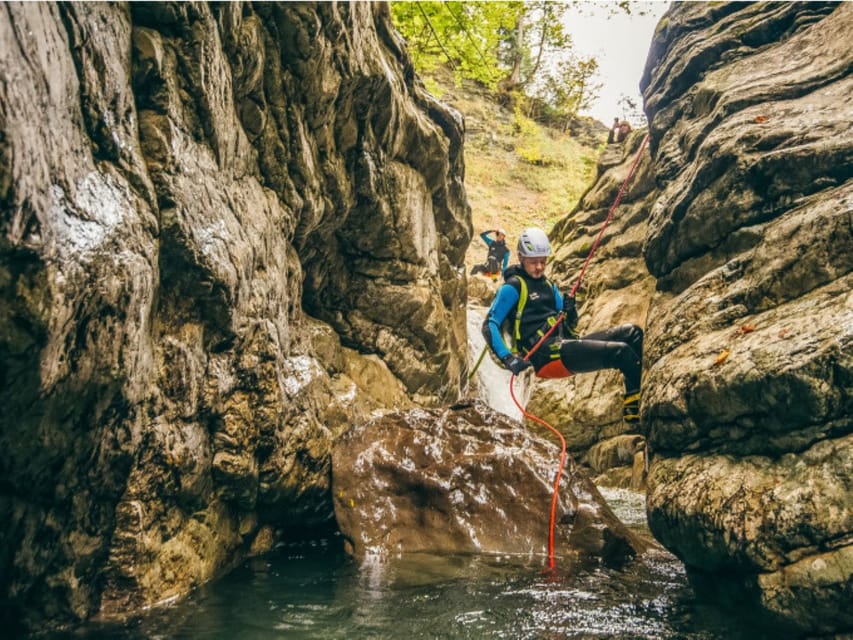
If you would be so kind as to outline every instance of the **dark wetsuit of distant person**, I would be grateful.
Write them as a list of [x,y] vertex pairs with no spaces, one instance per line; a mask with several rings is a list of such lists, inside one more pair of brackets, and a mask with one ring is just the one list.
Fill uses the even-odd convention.
[[[488,248],[486,263],[474,265],[470,274],[475,275],[480,273],[495,276],[504,272],[508,265],[511,252],[506,243],[506,232],[502,229],[493,229],[485,231],[480,234],[481,239],[485,242]],[[491,234],[495,234],[495,238],[490,237]]]

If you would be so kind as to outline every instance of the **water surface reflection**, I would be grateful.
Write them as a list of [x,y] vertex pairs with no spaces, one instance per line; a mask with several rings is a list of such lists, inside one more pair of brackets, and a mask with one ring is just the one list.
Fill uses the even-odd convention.
[[[759,640],[761,633],[738,626],[714,608],[697,602],[686,580],[682,565],[665,551],[653,552],[621,569],[558,566],[554,573],[542,573],[545,560],[538,564],[507,556],[444,556],[417,554],[388,563],[371,558],[360,564],[345,555],[337,538],[280,548],[269,556],[250,560],[223,579],[199,589],[190,599],[119,626],[91,625],[58,637],[96,639],[279,639],[320,640],[500,638],[514,639],[624,638],[735,639]],[[622,519],[638,532],[646,534],[642,495],[606,490],[605,495]]]

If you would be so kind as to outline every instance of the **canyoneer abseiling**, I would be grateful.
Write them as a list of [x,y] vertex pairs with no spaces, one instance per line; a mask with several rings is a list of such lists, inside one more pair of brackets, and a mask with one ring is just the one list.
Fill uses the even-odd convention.
[[[545,277],[544,270],[551,253],[550,241],[544,231],[531,226],[522,232],[518,242],[519,264],[504,271],[505,280],[490,308],[482,329],[487,348],[512,372],[509,388],[513,401],[524,416],[546,427],[557,436],[561,444],[561,453],[552,493],[548,547],[549,569],[555,568],[554,533],[559,486],[566,457],[566,442],[562,433],[549,423],[530,413],[517,400],[513,387],[515,376],[532,367],[539,378],[559,378],[579,373],[611,368],[621,370],[624,379],[623,420],[629,432],[638,432],[640,428],[640,388],[642,365],[642,328],[628,323],[579,337],[575,329],[578,319],[575,298],[585,272],[622,197],[636,170],[648,140],[647,134],[641,144],[633,163],[583,264],[577,280],[568,296],[563,297],[558,287]],[[474,374],[482,359],[482,353],[468,379]],[[511,347],[504,341],[504,333],[509,333]]]

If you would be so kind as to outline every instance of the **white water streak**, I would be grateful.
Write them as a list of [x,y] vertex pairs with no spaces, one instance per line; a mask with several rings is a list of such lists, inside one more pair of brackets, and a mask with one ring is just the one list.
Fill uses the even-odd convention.
[[[510,393],[509,382],[511,376],[510,372],[497,365],[486,352],[476,373],[475,378],[479,396],[492,409],[517,420],[521,420],[522,414],[513,401]],[[481,327],[486,311],[469,307],[467,311],[467,323],[470,365],[472,369],[485,346],[485,342],[481,332]],[[527,395],[523,379],[517,379],[515,383],[516,396],[520,402],[525,403]]]

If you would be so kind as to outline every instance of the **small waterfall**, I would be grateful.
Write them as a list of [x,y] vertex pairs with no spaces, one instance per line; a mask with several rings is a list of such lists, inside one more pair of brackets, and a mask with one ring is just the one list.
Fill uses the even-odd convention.
[[[487,352],[481,363],[472,382],[478,397],[493,409],[514,419],[521,420],[522,416],[520,411],[513,401],[509,391],[510,372],[497,365]],[[469,365],[472,369],[485,346],[485,342],[481,332],[481,326],[487,312],[486,308],[469,306],[467,310],[467,322],[469,353]],[[515,393],[520,402],[526,404],[529,393],[523,377],[515,379]]]

